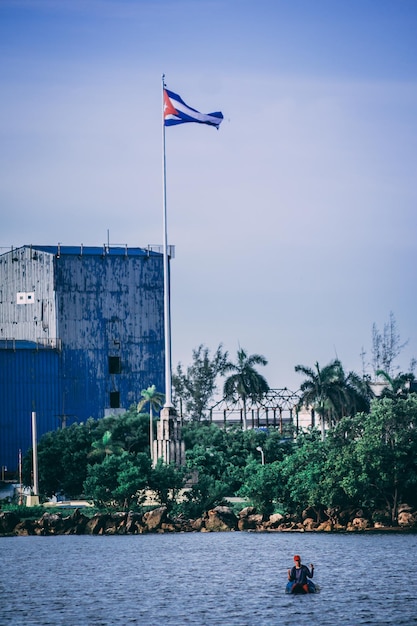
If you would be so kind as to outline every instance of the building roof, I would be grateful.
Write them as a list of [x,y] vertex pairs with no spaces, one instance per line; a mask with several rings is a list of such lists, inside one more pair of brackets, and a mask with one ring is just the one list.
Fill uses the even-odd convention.
[[162,253],[161,246],[149,246],[145,248],[135,247],[129,247],[127,245],[111,245],[103,244],[103,246],[85,246],[81,244],[77,246],[69,246],[59,244],[55,245],[24,245],[22,247],[57,255],[75,255],[80,256],[85,255],[122,256],[143,256],[158,255]]

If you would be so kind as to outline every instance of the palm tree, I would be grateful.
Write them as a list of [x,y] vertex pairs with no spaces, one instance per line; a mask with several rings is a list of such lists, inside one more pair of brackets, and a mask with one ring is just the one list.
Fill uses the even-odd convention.
[[335,378],[335,371],[336,363],[332,362],[327,366],[321,369],[317,361],[315,364],[315,370],[309,367],[301,365],[295,366],[295,371],[303,374],[307,377],[300,387],[301,395],[300,400],[300,404],[306,407],[310,407],[319,414],[321,422],[322,438],[324,441],[324,432],[325,414],[330,410],[329,393],[330,387]]
[[162,393],[156,391],[155,385],[153,385],[141,391],[142,400],[138,404],[138,412],[140,412],[145,405],[149,402],[150,427],[149,425],[150,449],[150,454],[151,462],[153,459],[153,443],[154,439],[153,432],[153,409],[157,410],[163,405],[165,397]]
[[354,414],[359,411],[369,411],[370,400],[373,395],[368,382],[353,372],[346,375],[340,361],[337,358],[321,369],[317,361],[314,369],[301,365],[295,366],[295,371],[303,374],[307,377],[300,387],[301,395],[300,404],[313,408],[320,416],[321,421],[322,439],[324,440],[324,431],[326,422],[331,426],[335,425],[342,417]]
[[113,441],[111,431],[106,430],[103,435],[101,439],[95,441],[91,444],[92,449],[88,456],[92,458],[98,458],[102,459],[109,456],[114,454],[117,455],[121,455],[124,449],[120,442]]
[[237,355],[237,364],[230,362],[225,365],[224,369],[224,373],[233,372],[226,380],[224,384],[223,392],[225,399],[236,399],[236,396],[242,400],[243,406],[243,429],[247,430],[247,399],[254,401],[261,399],[269,390],[269,386],[265,378],[255,370],[254,365],[267,365],[267,361],[263,355],[255,354],[248,356],[245,350],[239,348]]
[[376,375],[381,378],[383,378],[387,385],[382,391],[379,398],[389,398],[393,399],[398,398],[406,398],[411,392],[411,385],[415,380],[414,373],[399,373],[396,377],[391,377],[388,372],[381,370],[377,370]]
[[353,372],[349,372],[344,381],[346,389],[346,403],[342,410],[341,417],[354,415],[358,412],[362,412],[369,413],[371,400],[374,396],[369,380]]

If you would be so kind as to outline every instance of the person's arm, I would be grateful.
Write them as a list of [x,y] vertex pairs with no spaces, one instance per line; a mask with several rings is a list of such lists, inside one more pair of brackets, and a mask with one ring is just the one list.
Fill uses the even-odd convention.
[[291,581],[295,579],[294,569],[295,569],[294,567],[290,569],[288,569],[288,580]]
[[310,568],[309,577],[312,578],[313,578],[314,572],[314,566],[311,562],[310,564]]

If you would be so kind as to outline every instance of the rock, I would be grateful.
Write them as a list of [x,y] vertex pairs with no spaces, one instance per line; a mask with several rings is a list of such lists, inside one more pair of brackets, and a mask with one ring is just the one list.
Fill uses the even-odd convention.
[[123,512],[115,512],[108,516],[105,522],[103,533],[107,535],[126,534],[126,527],[127,513]]
[[[353,509],[344,511],[319,524],[313,516],[305,517],[306,512],[312,509],[306,509],[301,516],[273,514],[265,521],[262,515],[257,513],[255,507],[246,507],[236,516],[230,506],[218,506],[205,513],[203,517],[191,520],[181,514],[174,518],[170,518],[166,507],[162,506],[149,511],[143,515],[137,512],[97,513],[90,519],[76,508],[71,515],[63,518],[61,513],[45,512],[38,521],[26,519],[20,521],[18,515],[13,511],[0,511],[0,535],[38,535],[43,536],[65,534],[89,534],[93,535],[140,534],[147,532],[167,533],[188,532],[245,531],[249,530],[260,531],[275,530],[281,532],[307,532],[311,531],[326,532],[336,531],[388,530],[393,527],[387,510],[374,510],[371,517],[357,514],[364,512]],[[407,504],[401,504],[398,516],[398,525],[393,528],[409,530],[417,528],[417,511]],[[346,519],[350,514],[350,519],[341,525],[341,518]]]
[[334,527],[334,525],[332,521],[331,520],[327,520],[317,525],[316,523],[316,530],[319,531],[329,532],[333,531]]
[[164,505],[147,512],[143,516],[143,520],[146,530],[150,531],[154,531],[161,528],[162,524],[167,522],[167,509]]
[[176,517],[173,522],[175,531],[178,532],[192,532],[196,529],[193,528],[193,520],[185,518],[183,515],[179,515],[181,516]]
[[229,506],[218,506],[213,509],[209,510],[207,514],[207,518],[205,522],[205,529],[211,532],[237,530],[237,517]]
[[106,516],[105,524],[103,531],[104,534],[125,534],[125,524],[127,517],[127,513],[123,512],[114,512]]
[[333,507],[329,507],[324,510],[324,512],[328,519],[332,522],[333,526],[333,528],[338,525],[340,524],[340,519],[341,509],[338,505]]
[[131,511],[130,510],[127,517],[126,526],[126,532],[129,534],[141,534],[143,531],[142,516],[138,513]]
[[35,531],[35,526],[36,522],[32,520],[26,519],[17,524],[14,530],[14,533],[18,536],[32,536],[36,534]]
[[247,506],[249,507],[246,507],[239,512],[238,516],[240,519],[243,518],[248,517],[252,515],[256,514],[256,507],[252,506]]
[[386,528],[386,525],[383,523],[379,521],[375,521],[377,522],[374,522],[374,528],[377,529],[382,529]]
[[275,529],[279,527],[284,519],[284,516],[278,513],[277,513],[270,515],[269,520],[267,520],[264,524],[265,528],[268,528]]
[[398,525],[402,527],[406,527],[410,528],[414,527],[417,523],[417,515],[412,513],[413,512],[409,511],[404,510],[398,514]]
[[286,514],[283,516],[281,516],[281,520],[278,526],[280,531],[299,530],[305,530],[299,517],[291,514]]
[[12,511],[5,511],[0,513],[0,535],[4,535],[12,533],[19,522],[19,517]]
[[303,524],[304,529],[310,531],[318,528],[319,526],[318,524],[313,518],[309,517],[304,519]]
[[86,523],[85,530],[86,534],[94,535],[103,534],[104,529],[106,524],[106,518],[109,517],[105,514],[101,514],[97,513]]
[[37,522],[37,526],[39,534],[45,535],[52,535],[61,534],[64,528],[63,520],[61,514],[57,513],[51,513],[46,512],[42,516]]
[[79,509],[75,509],[75,511],[69,516],[63,518],[64,534],[73,535],[80,535],[85,533],[85,529],[89,519],[88,517],[81,513]]
[[262,529],[263,517],[261,514],[254,514],[244,517],[238,518],[238,526],[237,526],[239,530],[259,530],[261,527]]
[[372,512],[372,519],[375,528],[379,528],[389,526],[392,524],[391,515],[387,510],[379,509]]
[[283,521],[279,526],[279,530],[283,532],[293,531],[304,530],[304,529],[301,523],[297,523],[293,521]]
[[398,514],[402,513],[403,512],[411,512],[413,511],[413,507],[406,503],[400,503],[398,507]]
[[159,531],[164,532],[174,532],[177,530],[175,526],[176,525],[171,522],[166,522],[168,523],[162,523],[160,528]]
[[356,517],[351,521],[353,522],[348,523],[347,528],[348,531],[357,530],[364,530],[370,527],[370,523],[369,520],[363,517]]
[[204,530],[205,532],[205,520],[202,518],[198,518],[194,520],[191,520],[191,527],[193,531],[195,531],[199,532]]

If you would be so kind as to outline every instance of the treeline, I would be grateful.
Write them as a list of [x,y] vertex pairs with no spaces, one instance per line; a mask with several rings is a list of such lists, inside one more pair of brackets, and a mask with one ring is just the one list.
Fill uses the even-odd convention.
[[[265,357],[238,349],[236,362],[231,360],[220,344],[212,356],[202,344],[193,352],[191,365],[185,370],[180,363],[173,377],[174,399],[178,413],[186,415],[182,433],[186,450],[186,467],[162,464],[161,460],[153,467],[151,453],[156,414],[163,402],[163,395],[152,386],[142,392],[142,401],[124,414],[78,424],[44,435],[38,443],[39,490],[45,498],[62,493],[67,498],[92,498],[98,506],[139,510],[144,506],[147,492],[152,491],[159,503],[173,513],[196,518],[232,496],[245,498],[266,517],[274,512],[300,516],[308,508],[318,520],[341,518],[345,512],[362,510],[375,521],[396,524],[399,505],[406,503],[417,509],[417,394],[412,361],[409,373],[395,374],[394,361],[405,344],[401,342],[393,313],[381,333],[374,324],[372,339],[373,379],[384,383],[382,394],[375,398],[369,376],[346,372],[338,358],[324,367],[296,365],[295,370],[304,376],[300,389],[300,403],[318,415],[316,426],[298,434],[291,423],[283,433],[273,430],[247,429],[246,412],[247,403],[261,401],[270,387],[257,368],[267,364]],[[240,402],[243,410],[243,427],[220,428],[208,421],[209,409],[219,378],[223,380],[222,397]],[[29,450],[23,460],[23,480],[26,485],[31,485],[32,455]],[[142,412],[149,404],[149,413]]]
[[[237,496],[244,497],[266,516],[276,511],[299,515],[306,509],[314,511],[317,521],[342,515],[344,511],[361,509],[375,520],[395,525],[399,505],[405,503],[417,508],[417,395],[411,391],[401,397],[388,397],[372,400],[369,413],[358,412],[352,417],[343,417],[327,431],[325,440],[317,429],[311,429],[296,436],[291,427],[283,434],[273,430],[245,430],[234,427],[226,430],[205,422],[189,422],[184,425],[183,434],[186,446],[186,467],[167,466],[159,462],[154,469],[151,464],[149,442],[149,416],[133,408],[121,416],[108,417],[98,421],[92,420],[44,435],[38,444],[39,483],[40,491],[45,497],[64,492],[66,497],[82,497],[92,499],[100,506],[140,510],[144,502],[146,490],[153,490],[159,502],[175,513],[194,518],[224,501],[224,497]],[[24,482],[30,485],[31,457],[29,452],[24,459]],[[190,483],[179,502],[177,496],[187,480],[198,477],[198,482]]]
[[[395,363],[402,350],[409,343],[401,340],[394,314],[391,312],[388,320],[380,331],[374,323],[372,330],[372,340],[369,360],[365,349],[361,349],[362,365],[362,374],[345,371],[340,360],[335,359],[322,368],[317,361],[314,366],[296,365],[294,370],[305,377],[300,386],[300,404],[313,410],[320,417],[323,429],[326,423],[331,427],[342,417],[360,412],[369,412],[370,402],[374,395],[371,383],[379,382],[384,384],[383,396],[395,397],[399,394],[406,393],[415,384],[413,372],[417,361],[412,359],[407,373],[398,373],[399,369]],[[235,402],[239,400],[243,413],[244,429],[246,425],[246,410],[248,402],[258,403],[269,390],[269,383],[258,370],[259,366],[265,366],[268,362],[264,355],[255,354],[249,355],[246,350],[239,348],[235,360],[231,360],[221,343],[212,355],[207,347],[202,344],[192,352],[192,363],[185,369],[180,362],[172,378],[175,405],[180,414],[186,415],[188,419],[199,421],[206,419],[215,394],[219,395],[226,400]]]

